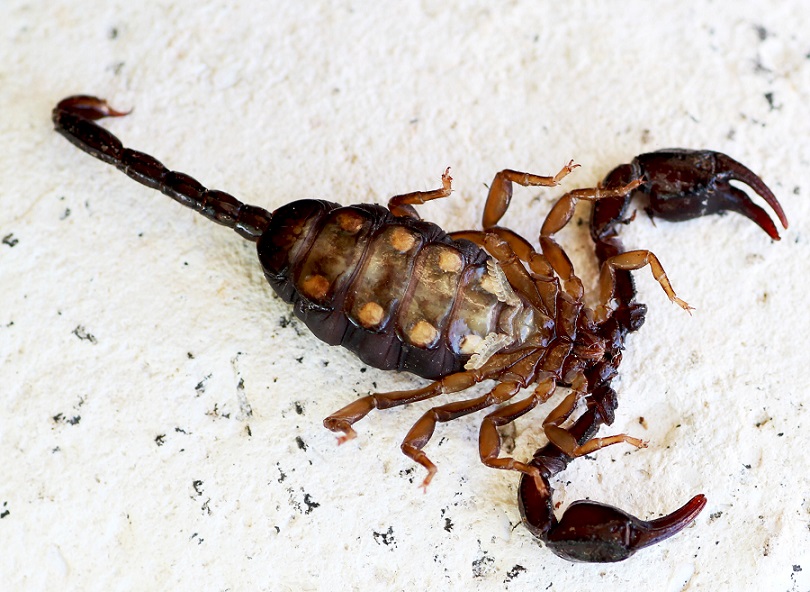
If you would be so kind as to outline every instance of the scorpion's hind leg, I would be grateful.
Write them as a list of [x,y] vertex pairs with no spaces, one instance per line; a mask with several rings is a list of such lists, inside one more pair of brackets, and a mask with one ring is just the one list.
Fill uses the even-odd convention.
[[403,453],[410,458],[421,465],[428,471],[421,486],[426,489],[437,471],[435,464],[431,461],[423,450],[433,435],[437,422],[448,422],[458,418],[481,410],[512,398],[520,389],[520,384],[516,382],[502,382],[487,394],[469,400],[459,401],[436,407],[429,410],[417,421],[405,437],[401,447]]
[[452,393],[467,389],[483,379],[479,372],[473,371],[453,373],[420,389],[371,394],[358,399],[326,418],[323,423],[326,428],[334,432],[343,432],[338,438],[339,445],[357,437],[352,425],[364,417],[374,409],[385,409],[429,399],[445,393]]
[[479,452],[482,463],[491,468],[507,470],[515,470],[534,477],[538,481],[537,485],[541,489],[545,487],[539,469],[532,465],[518,461],[511,457],[500,457],[501,439],[497,429],[514,421],[532,410],[549,399],[556,389],[556,381],[553,375],[548,376],[539,381],[532,395],[514,403],[500,408],[486,416],[482,422],[479,434]]
[[[404,454],[427,469],[428,473],[423,482],[423,487],[427,487],[438,469],[423,451],[433,434],[437,423],[447,422],[509,400],[535,379],[538,364],[542,359],[545,349],[535,349],[524,353],[496,355],[482,367],[482,376],[499,379],[499,384],[485,395],[471,399],[451,403],[430,409],[417,421],[405,437],[401,447]],[[539,476],[536,469],[524,464],[520,464],[511,468]]]

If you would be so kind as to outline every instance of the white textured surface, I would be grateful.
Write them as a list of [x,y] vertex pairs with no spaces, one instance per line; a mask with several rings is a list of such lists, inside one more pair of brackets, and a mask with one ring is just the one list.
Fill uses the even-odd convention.
[[[806,2],[701,2],[552,3],[413,2],[386,9],[376,2],[167,2],[153,3],[2,0],[0,18],[0,236],[0,265],[0,589],[5,590],[491,590],[810,590],[810,395],[807,387],[810,134],[810,9]],[[441,470],[425,496],[417,486],[423,475],[398,450],[399,441],[425,407],[376,413],[359,424],[359,439],[338,449],[320,420],[369,389],[393,390],[423,384],[415,378],[363,368],[349,353],[316,342],[265,285],[251,245],[73,148],[50,129],[49,111],[59,99],[72,93],[97,93],[133,115],[109,124],[127,145],[155,155],[168,165],[269,210],[304,196],[384,203],[391,194],[435,187],[444,166],[453,166],[455,195],[421,210],[449,230],[477,225],[487,184],[505,166],[550,174],[571,157],[583,165],[565,186],[588,186],[639,152],[673,145],[721,149],[758,171],[781,199],[792,226],[776,244],[747,220],[735,215],[653,226],[643,215],[625,233],[626,244],[656,251],[681,295],[697,308],[692,319],[669,303],[645,272],[639,274],[640,299],[650,306],[647,324],[631,338],[617,385],[621,403],[614,428],[648,438],[651,448],[635,453],[616,447],[573,463],[557,482],[561,503],[588,496],[651,518],[704,491],[710,502],[692,529],[619,565],[567,564],[539,546],[520,524],[515,498],[517,476],[488,470],[477,461],[477,416],[440,426],[428,451]],[[557,191],[520,190],[506,222],[527,236],[534,236]],[[574,225],[562,237],[583,276],[595,274],[586,228]],[[515,454],[526,458],[543,440],[537,412],[514,428]]]

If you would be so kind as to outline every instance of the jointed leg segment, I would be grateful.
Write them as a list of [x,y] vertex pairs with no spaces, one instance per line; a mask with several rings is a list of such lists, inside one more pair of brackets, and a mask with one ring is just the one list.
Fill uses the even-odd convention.
[[490,187],[482,219],[482,225],[485,230],[496,226],[507,210],[512,197],[513,183],[525,186],[540,186],[551,187],[556,186],[575,168],[579,167],[570,160],[555,176],[551,177],[538,175],[507,169],[503,170],[496,174]]
[[421,191],[398,195],[394,196],[389,199],[388,206],[389,210],[396,216],[403,216],[420,219],[420,217],[412,205],[421,205],[428,201],[450,196],[452,189],[452,179],[449,166],[442,175],[442,188],[429,191]]
[[335,432],[344,432],[337,440],[341,444],[356,437],[356,432],[351,426],[365,416],[374,409],[383,409],[429,399],[444,393],[452,393],[466,389],[484,379],[478,372],[471,371],[452,374],[419,389],[371,394],[358,399],[326,418],[323,423],[326,428]]
[[602,304],[597,308],[597,317],[601,319],[609,317],[612,312],[612,303],[615,286],[615,270],[637,270],[649,264],[654,278],[661,286],[671,301],[675,303],[691,314],[692,307],[676,296],[675,292],[659,260],[650,250],[635,250],[622,253],[608,259],[603,263],[600,275],[600,288]]
[[472,399],[455,402],[433,408],[427,411],[412,428],[404,439],[401,448],[403,453],[426,468],[428,472],[422,484],[423,487],[427,487],[437,471],[436,467],[422,450],[428,443],[434,432],[437,422],[447,422],[510,399],[520,390],[520,384],[516,382],[501,382],[488,394]]

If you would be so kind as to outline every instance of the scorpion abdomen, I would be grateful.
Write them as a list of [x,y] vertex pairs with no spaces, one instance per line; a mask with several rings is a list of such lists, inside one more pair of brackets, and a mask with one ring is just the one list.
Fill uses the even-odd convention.
[[[341,345],[356,353],[364,362],[381,369],[406,370],[430,379],[461,371],[488,335],[500,332],[507,317],[516,317],[515,305],[503,302],[495,279],[490,275],[491,258],[480,248],[468,240],[454,240],[433,223],[409,217],[395,216],[383,206],[364,204],[344,206],[322,200],[298,200],[278,209],[258,243],[259,257],[270,285],[284,300],[293,304],[295,313],[318,338],[332,345]],[[509,346],[521,341],[518,335]]]

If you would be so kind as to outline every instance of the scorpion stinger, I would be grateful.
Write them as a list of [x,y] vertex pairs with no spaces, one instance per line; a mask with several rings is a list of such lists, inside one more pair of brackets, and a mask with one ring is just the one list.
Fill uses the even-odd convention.
[[[56,130],[81,149],[255,243],[266,280],[314,335],[327,343],[347,347],[366,363],[379,369],[407,371],[434,382],[419,389],[363,395],[326,418],[323,424],[344,442],[356,436],[353,425],[374,410],[429,400],[442,394],[458,393],[489,379],[496,383],[487,393],[429,408],[407,433],[400,449],[427,470],[424,487],[438,471],[424,449],[439,424],[488,408],[479,432],[479,458],[487,467],[520,472],[519,505],[528,529],[560,556],[583,561],[619,561],[680,531],[700,513],[707,501],[699,494],[675,512],[657,520],[643,521],[619,509],[592,501],[574,501],[559,521],[554,514],[551,480],[576,458],[616,444],[644,448],[644,441],[626,434],[595,437],[602,425],[612,425],[618,399],[610,384],[618,371],[627,335],[641,328],[648,307],[636,301],[631,271],[648,267],[670,300],[689,312],[690,306],[677,297],[660,261],[650,250],[625,250],[617,234],[634,195],[647,197],[649,214],[676,221],[727,210],[742,212],[777,240],[778,233],[768,214],[730,181],[746,182],[773,210],[784,228],[788,223],[776,198],[755,174],[728,156],[711,151],[671,150],[640,155],[632,163],[616,168],[599,187],[571,190],[558,199],[544,220],[538,238],[539,248],[499,223],[509,207],[513,185],[555,187],[577,167],[571,160],[551,177],[507,169],[495,174],[483,211],[482,229],[447,233],[433,223],[421,220],[414,206],[452,195],[449,168],[442,176],[440,188],[395,195],[385,207],[373,204],[342,205],[322,200],[300,198],[270,213],[221,191],[208,189],[188,175],[170,170],[150,155],[124,147],[119,139],[94,121],[124,115],[99,98],[84,95],[65,98],[52,110]],[[600,267],[600,306],[591,309],[584,301],[584,285],[555,235],[570,222],[578,201],[594,202],[591,230]],[[528,462],[503,455],[498,429],[547,402],[559,385],[572,390],[540,423],[549,442]],[[571,424],[581,401],[586,409]],[[521,390],[532,387],[531,395],[518,397]]]
[[233,229],[244,238],[256,242],[270,223],[271,215],[265,209],[244,204],[225,192],[207,189],[188,175],[170,170],[155,158],[143,153],[124,147],[118,138],[93,122],[106,117],[121,117],[130,113],[113,110],[105,100],[86,95],[77,95],[61,100],[53,110],[52,117],[56,130],[72,143],[92,156],[114,166],[141,184],[160,191],[178,202],[199,212],[209,219]]

